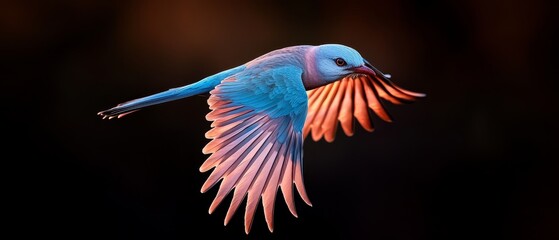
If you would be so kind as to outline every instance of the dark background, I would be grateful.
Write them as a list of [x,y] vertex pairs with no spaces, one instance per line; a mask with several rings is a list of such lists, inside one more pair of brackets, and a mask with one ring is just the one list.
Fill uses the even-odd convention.
[[[6,228],[21,237],[34,235],[59,238],[190,239],[200,234],[205,238],[254,239],[559,239],[559,213],[556,115],[558,59],[557,9],[544,0],[522,1],[312,1],[231,3],[174,1],[5,1],[0,8],[0,31],[2,59],[2,89],[3,169]],[[118,120],[102,121],[95,113],[124,101],[194,82],[214,73],[239,65],[271,50],[292,45],[338,43],[353,47],[402,87],[428,94],[427,98],[410,105],[387,107],[396,120],[390,124],[374,119],[376,130],[370,134],[359,128],[353,137],[343,136],[340,130],[334,143],[307,141],[305,145],[305,178],[307,190],[314,206],[308,208],[297,195],[299,218],[291,217],[282,198],[277,198],[274,234],[268,233],[260,206],[250,235],[244,235],[242,212],[236,214],[229,226],[222,227],[228,201],[211,216],[206,212],[218,188],[202,195],[199,190],[209,173],[199,173],[198,168],[206,157],[200,151],[208,141],[203,135],[211,126],[204,118],[208,110],[205,97],[194,97],[149,108]]]

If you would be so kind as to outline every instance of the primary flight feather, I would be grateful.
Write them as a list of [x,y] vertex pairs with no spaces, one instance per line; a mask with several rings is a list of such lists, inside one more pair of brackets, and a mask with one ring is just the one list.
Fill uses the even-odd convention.
[[340,44],[326,44],[315,46],[307,45],[287,47],[270,52],[240,66],[212,75],[194,83],[123,103],[99,113],[104,118],[117,118],[149,106],[202,94],[209,93],[208,103],[211,111],[205,117],[211,123],[211,128],[205,135],[210,141],[202,150],[204,154],[211,154],[200,167],[201,172],[213,170],[200,191],[205,192],[220,182],[217,194],[210,206],[209,213],[213,212],[226,196],[233,190],[233,196],[225,218],[226,226],[244,199],[247,198],[245,213],[245,233],[249,233],[258,204],[262,201],[265,217],[269,230],[273,232],[273,218],[275,199],[279,188],[291,213],[296,217],[293,184],[305,203],[311,206],[303,181],[303,142],[309,133],[314,141],[322,139],[332,143],[336,134],[338,121],[345,135],[352,136],[355,128],[355,119],[366,131],[372,131],[371,111],[385,121],[391,122],[391,118],[384,108],[381,98],[394,104],[410,103],[425,95],[400,88],[389,80],[390,76],[382,73],[368,62],[354,49]]

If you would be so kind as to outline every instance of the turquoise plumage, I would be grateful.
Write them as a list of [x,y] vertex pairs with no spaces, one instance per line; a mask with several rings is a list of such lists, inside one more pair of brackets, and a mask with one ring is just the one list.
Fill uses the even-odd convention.
[[278,188],[281,188],[286,203],[291,213],[296,217],[293,184],[305,203],[312,205],[303,184],[303,141],[309,133],[316,142],[323,138],[330,143],[334,140],[339,120],[344,133],[349,136],[353,135],[355,118],[368,132],[374,130],[369,116],[370,109],[385,121],[392,121],[379,98],[395,104],[408,103],[426,95],[402,89],[391,82],[387,76],[367,62],[355,49],[340,44],[327,44],[316,46],[305,45],[289,47],[273,51],[242,65],[205,78],[192,84],[122,103],[113,108],[97,113],[105,118],[117,118],[146,107],[209,92],[208,104],[211,111],[205,116],[212,124],[205,137],[212,140],[201,151],[210,155],[200,168],[201,173],[214,169],[201,188],[202,194],[221,181],[218,192],[209,209],[210,214],[233,189],[233,197],[225,218],[225,226],[229,222],[243,200],[247,196],[247,205],[245,209],[245,233],[249,233],[258,203],[262,200],[265,217],[269,230],[273,232],[273,211]]

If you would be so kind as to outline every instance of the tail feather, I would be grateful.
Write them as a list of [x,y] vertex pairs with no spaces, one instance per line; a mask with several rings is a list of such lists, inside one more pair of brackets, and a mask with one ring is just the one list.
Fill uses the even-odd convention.
[[180,88],[174,88],[163,92],[140,98],[125,102],[107,110],[102,111],[98,112],[98,115],[102,116],[104,120],[106,118],[110,119],[115,118],[120,118],[126,115],[139,110],[146,107],[163,103],[176,100],[187,97],[192,95],[179,94],[182,92]]
[[120,118],[126,115],[134,112],[146,107],[163,103],[201,94],[206,94],[216,86],[224,79],[243,70],[245,68],[243,65],[236,67],[205,78],[192,84],[181,87],[169,89],[169,90],[122,103],[114,107],[97,113],[105,119]]

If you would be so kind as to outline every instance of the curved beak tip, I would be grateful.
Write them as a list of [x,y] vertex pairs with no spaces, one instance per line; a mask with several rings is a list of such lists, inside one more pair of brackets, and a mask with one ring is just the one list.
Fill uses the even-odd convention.
[[376,72],[372,69],[365,65],[364,65],[357,67],[353,68],[354,73],[366,74],[372,76],[376,76]]

